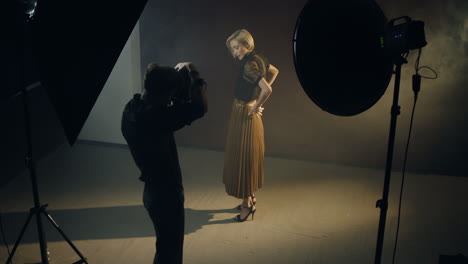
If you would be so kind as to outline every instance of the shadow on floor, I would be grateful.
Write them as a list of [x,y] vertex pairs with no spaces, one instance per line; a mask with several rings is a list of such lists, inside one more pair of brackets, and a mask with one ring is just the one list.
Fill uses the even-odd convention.
[[[155,236],[152,224],[145,208],[142,206],[127,206],[81,209],[53,210],[47,211],[69,238],[74,240],[114,239],[119,238],[148,237]],[[197,210],[186,208],[185,213],[186,220],[185,235],[193,233],[200,229],[205,225],[237,223],[232,219],[239,212],[235,209],[203,210]],[[28,217],[28,212],[15,212],[13,213],[6,213],[1,215],[6,238],[9,244],[14,244],[18,237]],[[45,216],[43,214],[42,220],[46,238],[48,242],[65,241],[62,237]],[[29,224],[23,237],[20,243],[37,243],[37,224],[34,216]],[[214,215],[219,213],[233,213],[232,217],[222,220],[210,221]]]

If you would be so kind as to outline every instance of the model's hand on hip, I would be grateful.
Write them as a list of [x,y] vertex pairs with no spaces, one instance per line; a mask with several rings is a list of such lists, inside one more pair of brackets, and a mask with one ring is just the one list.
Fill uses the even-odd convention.
[[250,106],[250,109],[248,115],[250,116],[254,115],[254,114],[258,116],[262,116],[262,111],[263,113],[264,108],[255,104],[254,104]]

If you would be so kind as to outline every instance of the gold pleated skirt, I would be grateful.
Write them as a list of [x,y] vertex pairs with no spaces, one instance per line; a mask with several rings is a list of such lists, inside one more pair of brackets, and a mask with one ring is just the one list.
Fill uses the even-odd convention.
[[229,124],[226,144],[223,175],[223,183],[228,194],[237,198],[246,198],[251,195],[264,185],[264,130],[262,120],[260,116],[256,115],[249,116],[248,112],[251,106],[255,101],[245,103],[234,98]]

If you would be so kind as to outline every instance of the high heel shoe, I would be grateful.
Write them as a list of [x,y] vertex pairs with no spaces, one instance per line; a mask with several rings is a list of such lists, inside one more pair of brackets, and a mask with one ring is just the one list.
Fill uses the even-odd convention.
[[249,212],[247,216],[243,219],[240,217],[240,214],[235,217],[235,220],[238,222],[243,222],[247,220],[250,215],[252,215],[252,222],[254,219],[254,215],[256,211],[257,210],[252,208],[254,207],[253,205],[250,207],[245,207],[249,209]]
[[[240,211],[241,210],[243,205],[241,204],[240,204],[235,208]],[[255,196],[252,196],[252,199],[253,205],[256,205],[256,199],[254,202],[253,199],[255,199]]]

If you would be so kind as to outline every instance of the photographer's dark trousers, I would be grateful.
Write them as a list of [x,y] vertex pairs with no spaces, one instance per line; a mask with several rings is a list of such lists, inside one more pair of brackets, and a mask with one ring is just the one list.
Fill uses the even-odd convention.
[[143,198],[144,205],[148,212],[153,223],[156,234],[156,252],[153,264],[182,264],[183,260],[184,223],[184,196],[183,187],[174,187],[166,185],[157,185],[145,183]]

